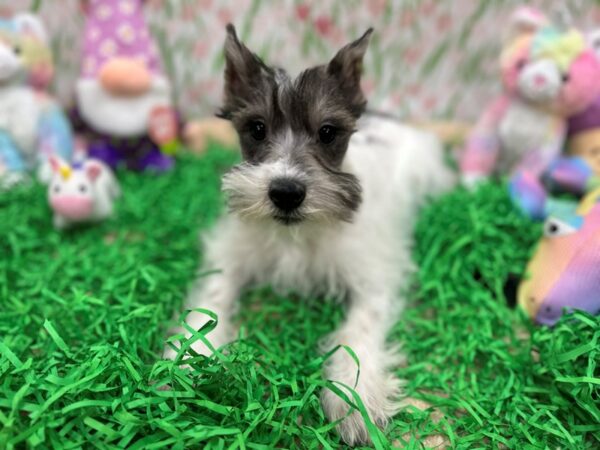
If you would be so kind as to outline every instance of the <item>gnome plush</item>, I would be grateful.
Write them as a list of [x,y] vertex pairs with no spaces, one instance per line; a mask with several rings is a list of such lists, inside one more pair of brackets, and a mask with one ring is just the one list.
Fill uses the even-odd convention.
[[142,0],[88,0],[84,3],[85,23],[81,75],[76,87],[77,95],[76,121],[79,131],[84,131],[87,139],[89,156],[103,161],[111,167],[124,166],[133,170],[151,169],[157,171],[164,171],[172,167],[173,161],[166,153],[173,149],[177,136],[177,120],[172,103],[170,82],[163,73],[157,48],[151,36],[143,15]]

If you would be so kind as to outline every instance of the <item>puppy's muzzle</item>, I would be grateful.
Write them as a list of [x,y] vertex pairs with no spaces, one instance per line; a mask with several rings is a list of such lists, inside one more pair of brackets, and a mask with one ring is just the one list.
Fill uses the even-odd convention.
[[301,206],[306,196],[306,186],[300,182],[295,180],[279,178],[272,181],[269,186],[268,196],[273,204],[281,211],[288,214],[293,212]]

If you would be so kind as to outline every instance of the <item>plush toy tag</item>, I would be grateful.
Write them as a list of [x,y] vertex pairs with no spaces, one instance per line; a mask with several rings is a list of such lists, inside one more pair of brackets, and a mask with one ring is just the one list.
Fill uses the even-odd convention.
[[175,112],[173,108],[167,106],[155,107],[150,115],[149,132],[151,139],[160,146],[162,152],[166,154],[174,154],[177,150],[179,144],[177,136],[177,120]]

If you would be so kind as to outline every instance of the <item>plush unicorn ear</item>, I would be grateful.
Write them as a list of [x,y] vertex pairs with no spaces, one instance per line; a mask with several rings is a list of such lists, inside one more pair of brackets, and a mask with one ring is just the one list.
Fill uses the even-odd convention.
[[51,168],[53,173],[59,173],[61,165],[62,165],[61,161],[58,157],[54,155],[50,155],[48,159]]
[[25,35],[32,36],[41,41],[48,44],[48,36],[45,27],[40,19],[34,15],[29,13],[20,13],[14,17],[14,21],[16,26],[20,33]]
[[85,166],[86,175],[92,182],[96,180],[100,175],[102,171],[102,167],[98,162],[94,161],[89,161]]
[[526,6],[520,6],[511,15],[509,27],[509,37],[514,37],[526,34],[534,33],[539,29],[549,24],[547,17],[539,10],[535,8]]

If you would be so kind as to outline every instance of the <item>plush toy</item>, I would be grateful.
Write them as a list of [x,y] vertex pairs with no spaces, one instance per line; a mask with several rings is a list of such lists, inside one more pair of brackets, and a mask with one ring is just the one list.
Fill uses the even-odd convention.
[[549,216],[544,225],[544,235],[527,267],[525,277],[518,287],[518,304],[538,323],[553,326],[565,310],[578,309],[594,314],[600,314],[600,201],[600,188],[586,195],[576,209]]
[[586,110],[570,118],[568,122],[568,133],[567,148],[569,154],[583,159],[588,165],[595,176],[600,177],[600,95]]
[[42,93],[47,91],[53,79],[54,71],[53,57],[49,39],[46,31],[41,21],[33,16],[35,20],[29,20],[30,32],[24,35],[21,40],[20,47],[20,54],[23,60],[26,83]]
[[186,124],[183,131],[183,136],[186,147],[196,154],[201,154],[205,152],[208,146],[209,142],[213,141],[228,149],[235,149],[239,146],[237,133],[229,121],[215,117],[211,118],[192,120]]
[[23,50],[46,38],[42,24],[36,17],[29,14],[20,14],[10,19],[0,19],[0,185],[5,188],[25,178],[35,170],[42,181],[47,182],[50,174],[48,159],[50,155],[58,155],[67,160],[71,158],[73,147],[72,130],[66,117],[56,102],[50,97],[33,89],[27,82],[28,70],[32,69],[27,66]]
[[[565,31],[549,26],[547,20],[538,11],[520,8],[513,17],[514,34],[501,55],[501,69],[505,93],[497,99],[486,109],[469,138],[460,162],[460,166],[464,183],[471,186],[480,180],[494,174],[511,176],[511,184],[519,184],[522,178],[539,183],[542,175],[562,152],[566,131],[566,118],[583,110],[600,94],[600,62],[582,34],[574,29]],[[517,205],[522,206],[518,189],[511,189],[511,196]],[[538,211],[523,210],[537,218]]]
[[113,214],[115,199],[120,196],[120,187],[110,168],[99,160],[89,159],[77,164],[70,165],[52,156],[50,160],[53,174],[48,190],[48,197],[49,203],[54,213],[53,223],[56,229],[63,229],[79,223],[96,222],[106,219]]
[[600,186],[600,96],[586,110],[569,118],[567,132],[567,154],[558,158],[549,165],[541,180],[529,174],[525,174],[512,180],[510,186],[512,198],[518,199],[518,206],[531,217],[542,219],[551,214],[554,210],[561,209],[562,201],[552,197],[552,193],[567,193],[580,196]]
[[170,83],[163,73],[157,49],[144,19],[141,0],[95,0],[84,2],[85,22],[81,75],[76,85],[77,105],[74,119],[78,126],[78,131],[85,132],[89,145],[89,156],[103,161],[113,168],[122,165],[133,170],[151,169],[157,171],[164,171],[172,167],[173,161],[167,154],[177,149],[178,120],[172,104]]
[[[551,188],[580,195],[590,191],[600,186],[600,96],[598,96],[585,110],[568,118],[566,156],[552,163],[547,177]],[[595,50],[600,61],[600,29],[589,36],[590,44]]]

